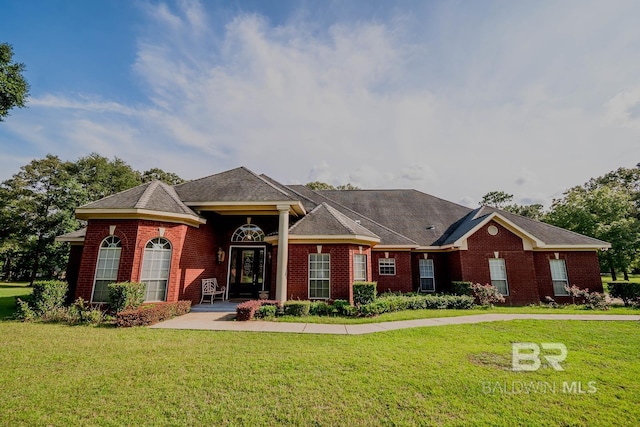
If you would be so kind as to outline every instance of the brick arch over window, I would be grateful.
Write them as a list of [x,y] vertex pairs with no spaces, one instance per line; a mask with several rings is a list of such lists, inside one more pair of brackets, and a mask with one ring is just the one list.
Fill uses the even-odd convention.
[[169,239],[158,237],[148,241],[145,246],[142,265],[142,271],[140,281],[146,285],[145,301],[166,301],[169,275],[171,265],[172,247]]
[[117,281],[118,272],[122,247],[122,241],[116,236],[108,236],[101,242],[99,250],[95,273],[91,300],[92,302],[101,303],[108,301],[108,285]]
[[264,240],[265,234],[261,228],[256,225],[252,224],[245,224],[235,230],[230,241],[235,242],[260,242]]

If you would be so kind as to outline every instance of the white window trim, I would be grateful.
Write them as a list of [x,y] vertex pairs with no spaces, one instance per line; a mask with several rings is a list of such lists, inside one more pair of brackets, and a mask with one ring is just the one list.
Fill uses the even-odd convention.
[[[420,279],[419,286],[419,291],[422,292],[431,293],[435,293],[436,291],[435,271],[435,267],[433,259],[419,259],[419,265],[418,267]],[[431,264],[431,268],[432,276],[424,276],[422,275],[422,271],[420,268],[420,264],[424,262],[428,262]],[[422,287],[422,279],[432,279],[433,283],[433,290],[423,290]]]
[[[158,281],[162,280],[166,281],[165,289],[165,293],[164,300],[146,300],[146,294],[147,290],[145,288],[145,298],[144,302],[163,302],[167,301],[168,295],[170,276],[171,278],[171,265],[173,254],[173,246],[170,240],[166,238],[158,236],[148,240],[143,249],[143,253],[142,262],[140,265],[140,282],[143,283],[153,281]],[[144,261],[146,257],[146,249],[155,250],[159,250],[154,248],[147,248],[147,245],[152,241],[157,239],[161,239],[166,241],[169,245],[170,256],[169,257],[169,265],[167,271],[167,277],[165,278],[155,276],[153,277],[143,277],[142,275],[144,271]]]
[[94,297],[96,288],[96,282],[99,280],[111,280],[97,277],[101,254],[103,250],[104,249],[113,249],[108,247],[104,248],[102,246],[106,240],[114,237],[118,239],[120,243],[119,251],[118,256],[118,265],[116,269],[116,276],[113,283],[117,282],[117,276],[118,278],[120,259],[121,259],[122,245],[121,239],[116,236],[111,236],[111,235],[104,238],[100,243],[99,248],[98,255],[96,261],[96,266],[94,272],[94,277],[91,296],[90,302],[93,304],[106,304],[108,301],[94,301]]
[[[330,254],[326,253],[310,253],[308,257],[308,296],[310,300],[327,300],[331,299],[331,258]],[[311,257],[319,255],[326,255],[328,258],[328,263],[329,267],[328,272],[328,279],[319,279],[322,280],[326,280],[328,283],[328,297],[311,297]],[[320,280],[316,278],[312,280]]]
[[[379,258],[378,261],[378,265],[379,269],[378,271],[380,276],[395,276],[397,272],[396,263],[396,262],[395,258]],[[383,267],[388,268],[393,268],[393,273],[382,273],[382,269]],[[388,263],[388,265],[383,266],[382,263]]]
[[[490,277],[493,287],[493,282],[496,281],[500,281],[504,280],[505,283],[506,293],[501,293],[504,297],[509,296],[510,292],[509,291],[509,287],[508,276],[506,268],[506,261],[502,258],[490,258],[489,261]],[[498,260],[501,261],[502,265],[504,268],[504,279],[502,279],[494,278],[491,274],[491,263],[496,261],[494,260]]]
[[[554,296],[569,296],[569,292],[563,287],[563,293],[557,293],[554,281],[555,282],[559,282],[561,281],[565,282],[565,286],[569,286],[568,274],[566,266],[566,261],[563,259],[550,259],[549,262],[551,277],[552,287],[554,292]],[[554,269],[550,266],[555,262],[559,261],[563,263],[562,264],[564,272],[564,279],[558,279],[553,277]]]
[[[368,267],[367,263],[368,259],[366,254],[354,254],[353,258],[354,272],[354,281],[367,281],[368,279]],[[363,264],[364,270],[364,277],[356,277],[356,274],[357,268],[355,267],[359,264]],[[359,258],[363,258],[364,259],[364,263],[355,261]]]

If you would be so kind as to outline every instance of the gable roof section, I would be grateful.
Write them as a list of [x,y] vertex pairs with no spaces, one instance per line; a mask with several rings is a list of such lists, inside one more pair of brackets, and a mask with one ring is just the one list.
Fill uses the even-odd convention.
[[532,249],[548,249],[548,250],[565,248],[580,249],[602,249],[611,247],[609,243],[573,232],[544,223],[491,207],[483,206],[469,213],[446,238],[441,246],[465,247],[466,239],[490,221],[493,220],[504,226],[512,232],[525,240]]
[[440,246],[443,235],[448,234],[452,225],[469,213],[472,209],[414,190],[326,190],[317,192],[357,212],[361,212],[374,221],[418,243],[419,246],[428,247]]
[[[379,237],[369,230],[341,213],[326,203],[321,203],[304,217],[289,228],[289,237],[290,241],[303,240],[311,240],[315,242],[330,241],[348,241],[356,243],[361,243],[374,244],[380,241]],[[270,239],[275,241],[274,236]]]
[[275,205],[290,205],[294,214],[302,214],[307,213],[298,198],[283,186],[270,179],[262,177],[244,167],[239,167],[234,169],[192,181],[177,185],[173,187],[184,204],[202,209],[210,209],[220,213],[229,212],[233,213],[242,206],[247,207],[254,206],[258,209],[277,211]]
[[307,198],[317,203],[325,202],[346,216],[354,221],[360,221],[360,224],[375,234],[380,237],[380,244],[376,247],[383,247],[385,246],[407,248],[415,248],[419,246],[417,242],[397,232],[390,228],[378,223],[362,213],[351,209],[335,201],[328,198],[320,191],[314,191],[302,185],[289,185],[288,187]]
[[76,216],[81,219],[104,218],[154,218],[193,225],[198,225],[206,221],[182,202],[173,188],[165,183],[156,180],[104,198],[80,207],[76,210]]
[[86,227],[78,230],[63,234],[55,237],[55,242],[62,242],[77,243],[84,242],[86,234],[87,229]]

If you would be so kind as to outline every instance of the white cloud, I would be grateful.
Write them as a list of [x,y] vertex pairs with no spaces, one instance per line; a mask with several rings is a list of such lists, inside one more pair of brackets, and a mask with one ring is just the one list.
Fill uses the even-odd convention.
[[620,166],[638,163],[640,120],[634,113],[640,102],[640,61],[632,52],[640,33],[631,16],[633,4],[605,7],[599,4],[549,3],[486,9],[486,20],[451,2],[434,9],[416,10],[414,17],[401,11],[377,21],[358,20],[319,26],[298,12],[286,24],[272,25],[266,16],[239,13],[227,21],[223,30],[211,27],[212,16],[196,1],[181,1],[171,8],[162,3],[145,6],[148,22],[137,43],[137,57],[133,67],[148,96],[140,105],[123,105],[104,95],[47,95],[32,101],[32,111],[47,111],[40,129],[30,129],[24,120],[13,131],[35,144],[56,146],[56,140],[65,140],[64,148],[50,149],[59,154],[98,151],[106,155],[118,155],[139,169],[157,166],[193,179],[242,164],[284,182],[326,181],[335,185],[350,182],[361,187],[414,188],[473,206],[487,191],[502,190],[516,194],[516,199],[546,201],[569,187]]

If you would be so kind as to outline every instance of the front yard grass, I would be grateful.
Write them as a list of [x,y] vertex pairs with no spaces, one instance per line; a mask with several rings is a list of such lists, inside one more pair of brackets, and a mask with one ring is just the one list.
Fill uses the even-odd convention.
[[15,297],[25,296],[32,293],[32,288],[28,287],[28,283],[8,282],[0,282],[0,319],[4,319],[12,317],[15,311]]
[[[534,425],[539,426],[636,425],[640,417],[640,364],[634,360],[640,352],[640,322],[530,321],[515,321],[410,329],[358,336],[350,336],[166,330],[142,328],[125,329],[0,321],[1,348],[0,353],[0,425],[22,426],[41,425],[222,425],[342,425],[357,426],[396,425],[495,426]],[[511,342],[561,342],[569,351],[561,372],[546,366],[535,372],[512,372],[511,368]],[[521,391],[532,383],[540,392]],[[588,394],[590,380],[597,390]],[[563,382],[573,387],[563,393]]]

